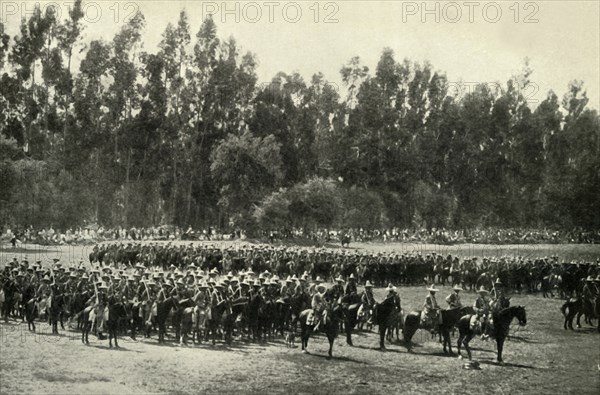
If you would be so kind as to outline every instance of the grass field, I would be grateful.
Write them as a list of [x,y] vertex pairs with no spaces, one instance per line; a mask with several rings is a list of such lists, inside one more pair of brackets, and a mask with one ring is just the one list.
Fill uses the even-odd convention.
[[[418,331],[414,339],[418,344],[411,355],[401,343],[390,344],[387,352],[377,351],[378,339],[375,333],[356,333],[353,347],[346,346],[342,337],[336,340],[333,359],[326,360],[328,344],[324,337],[318,336],[310,341],[311,355],[304,355],[299,350],[286,348],[282,340],[257,344],[237,341],[230,347],[221,344],[181,348],[173,345],[159,346],[155,338],[135,342],[127,338],[120,340],[121,350],[108,349],[108,341],[98,341],[91,335],[91,346],[81,345],[78,332],[63,331],[57,336],[49,335],[49,325],[40,322],[37,335],[29,333],[26,326],[13,321],[8,324],[0,323],[0,394],[40,393],[49,394],[144,393],[194,394],[201,393],[230,393],[345,394],[450,393],[479,394],[486,393],[535,394],[598,394],[600,390],[600,335],[588,327],[574,332],[562,330],[561,300],[555,299],[542,299],[540,295],[514,295],[511,303],[527,306],[528,324],[522,328],[514,323],[504,351],[505,366],[495,365],[495,342],[472,341],[474,359],[480,362],[481,370],[463,370],[464,360],[444,355],[440,344],[424,331]],[[23,252],[31,259],[38,256],[48,259],[59,255],[63,261],[79,259],[87,251],[83,248],[61,248],[45,251],[41,250]],[[427,293],[423,287],[400,287],[404,312],[420,308]],[[575,256],[600,256],[595,246],[583,246],[580,253],[576,247],[568,246],[560,250]],[[3,250],[0,259],[1,263],[13,258],[14,253]],[[453,246],[455,252],[463,257],[470,247]],[[472,303],[476,296],[471,293],[464,293],[463,303]],[[442,286],[438,300],[442,300],[451,290]],[[379,301],[383,298],[384,290],[378,289],[374,293]],[[390,246],[368,245],[372,249],[387,250]]]

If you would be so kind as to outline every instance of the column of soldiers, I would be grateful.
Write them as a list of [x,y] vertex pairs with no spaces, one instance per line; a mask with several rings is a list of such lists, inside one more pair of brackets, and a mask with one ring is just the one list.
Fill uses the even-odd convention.
[[[77,296],[84,306],[92,307],[96,320],[97,330],[101,335],[106,317],[104,311],[109,299],[139,305],[139,317],[146,325],[152,325],[157,315],[157,304],[171,297],[180,303],[191,300],[198,306],[209,310],[225,302],[244,303],[254,294],[260,294],[262,298],[269,301],[286,303],[292,298],[305,295],[311,300],[312,307],[318,312],[324,311],[324,303],[334,301],[344,296],[357,296],[362,306],[358,315],[367,317],[376,303],[372,291],[374,285],[369,278],[364,281],[365,291],[359,296],[357,289],[358,277],[352,272],[345,278],[340,274],[335,277],[333,286],[328,290],[323,286],[324,278],[310,270],[304,270],[302,275],[291,274],[284,278],[265,269],[255,274],[252,268],[228,271],[226,275],[221,275],[216,267],[206,270],[208,259],[200,260],[185,251],[198,251],[195,247],[187,246],[176,250],[183,253],[185,264],[158,265],[152,261],[169,250],[152,249],[136,254],[137,264],[131,261],[106,264],[94,262],[91,268],[80,261],[77,265],[63,266],[58,258],[50,265],[38,261],[31,265],[26,258],[20,262],[15,257],[0,274],[0,309],[5,320],[12,314],[24,317],[24,307],[27,301],[34,299],[39,303],[40,313],[44,314],[54,295],[65,295],[72,302]],[[479,297],[475,302],[476,320],[484,322],[491,309],[500,309],[506,305],[505,286],[498,277],[492,288],[493,296],[492,304],[487,298],[488,290],[482,286],[478,291]],[[585,271],[580,264],[568,265],[574,272],[588,274],[579,293],[586,303],[591,303],[599,294],[600,274],[592,275],[595,266],[587,264]],[[431,286],[423,308],[423,319],[435,320],[439,306],[435,298],[436,288]],[[454,286],[454,292],[446,300],[450,308],[461,307],[460,294],[461,286]],[[122,257],[133,257],[134,246],[126,246],[123,250],[103,249],[108,253],[117,252]],[[279,253],[282,257],[289,252],[270,248],[264,255],[273,258]],[[248,256],[264,254],[252,248],[247,250]],[[233,263],[235,255],[221,251]],[[200,251],[220,250],[212,247]],[[315,318],[318,324],[320,316],[316,313]],[[487,261],[488,268],[494,264]]]

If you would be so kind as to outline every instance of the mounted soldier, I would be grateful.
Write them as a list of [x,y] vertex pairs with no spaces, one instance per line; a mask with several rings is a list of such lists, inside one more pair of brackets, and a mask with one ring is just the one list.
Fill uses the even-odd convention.
[[317,331],[321,322],[326,320],[327,308],[327,302],[325,297],[326,289],[322,283],[317,286],[317,292],[312,298],[311,304],[312,310],[307,318],[307,325],[314,325],[314,330]]
[[439,312],[440,308],[435,297],[435,296],[438,291],[433,285],[426,289],[430,292],[426,297],[421,315],[421,327],[427,328],[431,328],[432,334],[438,325],[439,321]]
[[460,291],[462,291],[462,288],[458,285],[454,285],[453,290],[454,292],[448,295],[445,299],[449,306],[449,309],[461,308],[462,304],[460,298]]
[[[478,291],[479,297],[475,301],[473,307],[476,314],[472,315],[470,323],[471,330],[476,331],[479,329],[483,332],[485,330],[485,326],[487,322],[487,318],[489,313],[489,303],[487,297],[489,293],[482,285]],[[482,333],[482,340],[487,337]]]

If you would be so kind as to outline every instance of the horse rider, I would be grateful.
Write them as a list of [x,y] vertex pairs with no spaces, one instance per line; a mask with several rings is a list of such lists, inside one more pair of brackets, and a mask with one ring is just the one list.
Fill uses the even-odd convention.
[[322,278],[319,276],[317,276],[313,283],[309,288],[309,294],[311,297],[318,292],[317,290],[318,286],[322,283]]
[[593,284],[594,280],[592,276],[588,276],[585,281],[582,291],[582,297],[583,303],[588,306],[586,308],[590,311],[594,311],[594,301],[596,296],[596,292],[595,288]]
[[454,292],[448,295],[445,300],[449,306],[449,309],[454,309],[461,308],[462,304],[460,298],[460,291],[464,290],[458,285],[456,285],[452,288]]
[[344,282],[343,277],[342,279],[340,275],[335,279],[336,283],[332,287],[330,291],[331,295],[333,301],[338,301],[340,297],[344,295],[344,288],[343,284]]
[[327,302],[325,297],[326,289],[323,283],[322,284],[317,285],[317,292],[313,295],[311,303],[312,310],[307,319],[307,324],[313,323],[315,332],[319,328],[321,321],[325,321],[327,312],[326,305],[327,307]]
[[373,284],[368,280],[367,280],[364,287],[365,288],[361,296],[361,305],[357,313],[358,317],[366,317],[367,323],[371,324],[371,311],[375,306],[376,302],[373,293]]
[[434,295],[439,291],[433,285],[426,289],[430,292],[426,297],[423,307],[423,310],[421,316],[421,327],[430,327],[433,334],[438,323],[439,317],[439,312],[440,308]]
[[503,288],[503,284],[499,277],[494,284],[493,293],[494,291],[494,297],[490,304],[491,310],[493,312],[499,312],[503,309],[509,307],[510,301],[506,296]]
[[489,302],[487,298],[489,292],[482,285],[478,291],[479,296],[475,301],[473,307],[476,313],[471,317],[470,324],[471,329],[474,330],[479,327],[482,332],[482,339],[486,339],[487,337],[483,332],[487,321],[487,317],[489,313]]
[[281,288],[280,292],[281,300],[286,303],[289,303],[290,299],[294,296],[295,292],[294,280],[289,276],[288,276],[284,284]]
[[357,289],[356,278],[352,272],[348,278],[348,283],[347,283],[344,291],[344,295],[347,296],[352,296],[357,295]]

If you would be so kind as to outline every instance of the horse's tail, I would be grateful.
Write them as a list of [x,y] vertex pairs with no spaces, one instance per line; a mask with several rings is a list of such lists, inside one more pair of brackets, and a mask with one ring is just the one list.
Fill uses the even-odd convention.
[[561,307],[560,309],[564,317],[568,316],[567,315],[566,311],[569,306],[569,301],[566,301]]

